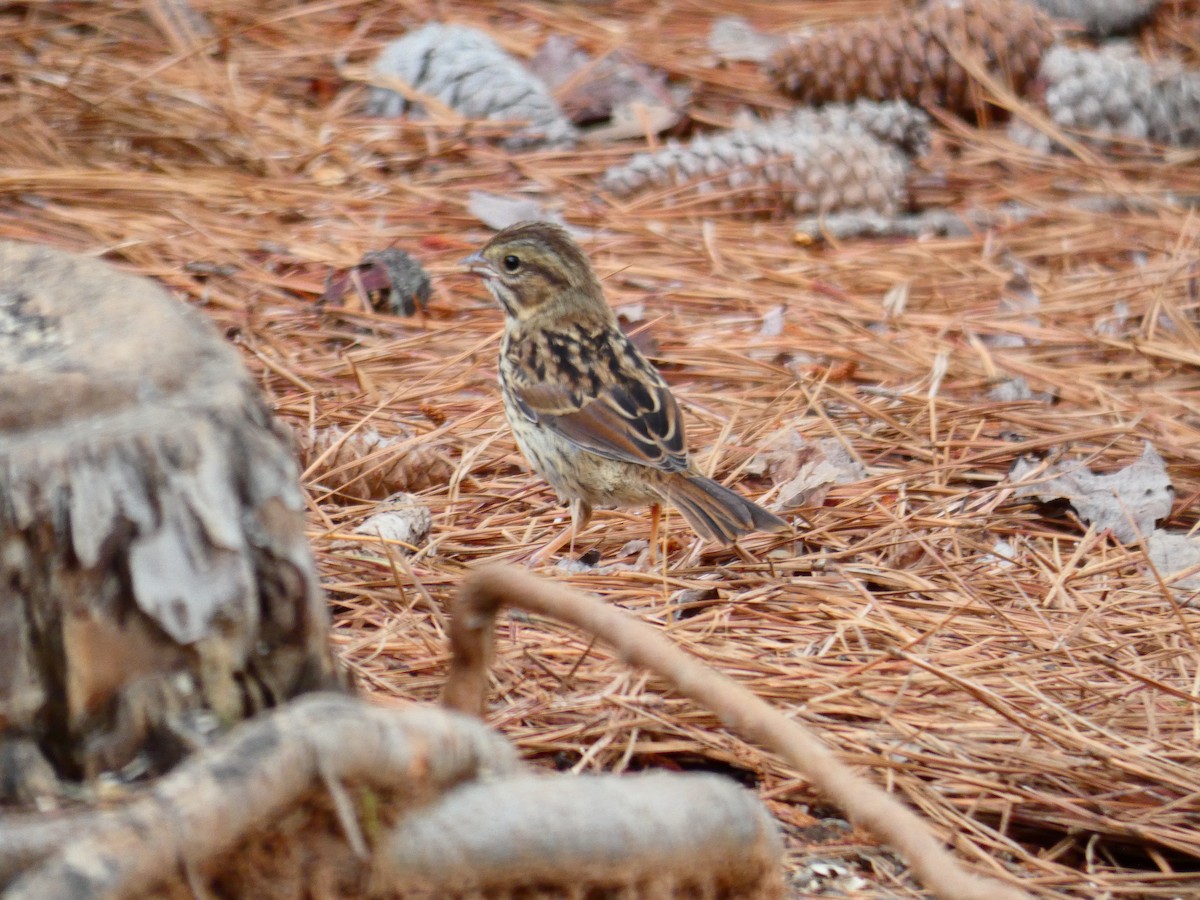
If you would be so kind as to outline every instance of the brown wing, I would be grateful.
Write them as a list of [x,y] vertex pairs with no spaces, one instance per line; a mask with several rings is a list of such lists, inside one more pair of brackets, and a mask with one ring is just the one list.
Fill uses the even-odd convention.
[[510,380],[505,386],[520,412],[531,421],[546,427],[587,451],[609,458],[674,472],[689,468],[681,411],[660,374],[621,333],[607,330],[597,334],[543,335],[534,347],[525,347],[525,364],[520,370],[522,378]]

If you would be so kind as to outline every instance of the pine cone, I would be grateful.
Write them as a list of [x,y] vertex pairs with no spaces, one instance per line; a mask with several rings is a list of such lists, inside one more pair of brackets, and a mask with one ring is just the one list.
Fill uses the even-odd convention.
[[[1054,122],[1065,129],[1088,132],[1087,139],[1101,144],[1108,137],[1143,139],[1156,144],[1173,145],[1200,145],[1200,71],[1183,69],[1169,64],[1153,65],[1137,57],[1059,47],[1050,50],[1043,62],[1041,76],[1046,81],[1045,104]],[[1009,132],[1015,140],[1033,146],[1046,146],[1050,141],[1015,125]]]
[[397,493],[419,491],[430,486],[447,483],[455,470],[441,449],[423,444],[414,444],[407,435],[384,436],[372,429],[362,427],[347,437],[346,430],[338,426],[331,426],[312,432],[302,431],[296,432],[303,463],[306,467],[331,448],[337,447],[323,461],[313,480],[324,489],[335,491],[344,498],[363,500],[379,500]]
[[427,306],[432,287],[429,277],[418,260],[399,248],[391,247],[376,251],[370,251],[364,254],[360,263],[337,275],[332,272],[327,276],[325,288],[319,302],[323,304],[337,303],[356,290],[361,290],[373,310],[394,315],[413,316],[419,308],[423,309]]
[[1052,16],[1076,21],[1091,34],[1098,37],[1129,30],[1151,15],[1160,4],[1160,0],[1036,0],[1037,4]]
[[[401,79],[415,90],[432,96],[468,118],[527,123],[505,143],[514,148],[534,144],[573,145],[577,134],[544,83],[533,75],[484,33],[464,26],[431,23],[387,45],[375,63],[374,74]],[[368,103],[368,115],[399,116],[408,110],[408,102],[399,94],[384,87],[373,88]]]
[[928,152],[931,139],[929,116],[921,110],[902,101],[889,101],[881,102],[861,99],[851,104],[830,103],[817,108],[805,107],[797,108],[780,120],[781,126],[808,133],[861,131],[887,144],[893,144],[913,156],[921,156]]
[[975,56],[989,73],[1020,94],[1036,73],[1042,54],[1054,39],[1046,17],[1033,6],[1020,0],[941,0],[915,11],[902,10],[892,15],[794,38],[774,56],[768,70],[780,88],[804,102],[848,101],[860,97],[875,99],[901,99],[925,107],[942,107],[965,115],[982,108],[983,90],[955,58],[955,54]]
[[687,145],[672,144],[660,152],[639,154],[627,163],[607,170],[600,187],[622,198],[652,188],[674,187],[669,203],[695,212],[730,211],[746,214],[817,214],[846,210],[867,210],[891,216],[906,205],[909,158],[900,148],[872,137],[862,128],[825,132],[803,130],[789,118],[751,128],[698,137]]

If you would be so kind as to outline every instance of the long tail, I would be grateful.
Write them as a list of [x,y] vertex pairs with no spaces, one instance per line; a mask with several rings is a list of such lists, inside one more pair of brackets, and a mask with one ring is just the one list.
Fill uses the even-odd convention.
[[724,544],[733,543],[739,536],[760,531],[778,532],[790,530],[791,526],[785,521],[735,492],[704,476],[680,472],[666,479],[662,488],[665,498],[679,510],[694,530],[703,537]]

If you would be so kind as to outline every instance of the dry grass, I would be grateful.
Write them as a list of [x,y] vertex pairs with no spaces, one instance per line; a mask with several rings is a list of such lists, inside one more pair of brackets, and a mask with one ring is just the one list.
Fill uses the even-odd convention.
[[[361,79],[376,48],[408,26],[440,17],[483,26],[512,51],[529,55],[549,32],[575,35],[597,54],[622,46],[696,88],[689,112],[701,126],[728,124],[736,110],[785,108],[754,66],[711,67],[703,43],[715,16],[738,11],[769,31],[878,11],[884,2],[523,4],[432,2],[195,2],[212,26],[212,39],[161,26],[172,0],[30,3],[1,12],[0,234],[102,255],[163,282],[210,314],[239,346],[284,420],[298,428],[365,424],[448,454],[454,476],[421,492],[436,517],[431,543],[408,562],[369,543],[350,550],[332,543],[369,511],[320,489],[320,466],[310,473],[313,540],[336,613],[337,646],[368,690],[386,698],[433,699],[446,671],[442,607],[472,562],[524,555],[559,529],[565,511],[522,461],[501,419],[493,367],[501,316],[454,264],[488,235],[465,210],[469,190],[530,194],[597,235],[586,243],[615,305],[642,302],[703,468],[769,501],[771,484],[740,474],[758,445],[783,426],[841,441],[868,469],[866,480],[834,489],[795,546],[754,538],[742,554],[709,548],[690,556],[691,536],[677,515],[669,520],[673,552],[664,568],[542,572],[603,596],[662,628],[683,647],[823,733],[833,746],[916,806],[982,870],[1010,872],[1040,897],[1174,897],[1200,890],[1200,614],[1174,604],[1137,547],[1123,547],[1067,517],[1012,501],[1004,476],[1018,456],[1068,450],[1103,470],[1130,463],[1148,440],[1163,454],[1179,497],[1169,527],[1194,529],[1200,485],[1199,158],[1193,149],[1118,159],[1033,156],[994,132],[945,123],[921,195],[963,210],[1002,211],[995,226],[965,237],[798,246],[785,222],[687,219],[660,200],[615,205],[592,188],[602,170],[642,145],[513,156],[486,141],[494,126],[365,120]],[[809,813],[828,814],[788,770],[563,627],[514,619],[499,644],[493,723],[534,759],[585,769],[714,764],[748,771],[789,829],[794,868],[813,857],[858,860],[875,882],[857,896],[919,896],[901,869],[854,834],[817,845]],[[417,255],[435,278],[429,313],[414,320],[317,310],[326,273],[391,244]],[[1154,53],[1196,61],[1196,4],[1168,1],[1150,33]],[[602,512],[582,543],[613,564],[625,542],[647,536],[647,515]],[[1006,312],[999,299],[1018,264],[1041,302],[1036,314]],[[1018,376],[1056,402],[986,400],[996,382]],[[762,335],[763,316],[783,306],[783,333]],[[887,313],[882,300],[904,287],[908,302]],[[1127,201],[1102,213],[1080,200]],[[1025,345],[1002,348],[989,338],[1008,335]]]

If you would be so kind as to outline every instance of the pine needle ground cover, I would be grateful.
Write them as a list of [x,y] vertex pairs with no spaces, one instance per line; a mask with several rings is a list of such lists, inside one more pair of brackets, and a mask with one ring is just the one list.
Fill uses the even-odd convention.
[[[644,511],[601,512],[575,548],[583,563],[541,565],[538,574],[605,596],[823,735],[833,748],[923,813],[964,858],[1043,897],[1178,897],[1200,888],[1200,656],[1195,537],[1200,479],[1200,153],[1193,147],[1095,146],[1056,127],[1030,95],[985,83],[990,113],[971,120],[932,108],[932,149],[911,165],[911,204],[948,211],[966,225],[946,236],[822,239],[780,211],[688,206],[668,186],[620,199],[600,188],[606,172],[640,153],[795,109],[760,63],[720,60],[709,42],[714,23],[735,12],[770,36],[869,20],[892,9],[887,3],[328,3],[141,2],[24,4],[2,12],[0,235],[102,256],[161,282],[213,318],[242,353],[278,415],[296,430],[324,584],[336,611],[336,647],[366,691],[393,705],[434,700],[446,673],[445,604],[472,563],[527,557],[562,528],[567,512],[519,456],[502,416],[494,369],[501,314],[456,265],[493,233],[480,219],[481,192],[516,200],[575,226],[625,324],[659,364],[684,408],[691,446],[705,473],[795,517],[801,539],[750,538],[739,552],[697,545],[678,516],[669,516],[666,563],[638,562],[649,524]],[[852,830],[788,768],[565,627],[511,617],[498,640],[491,722],[538,763],[581,771],[716,768],[753,785],[788,829],[789,875],[798,892],[920,897],[898,860]],[[597,61],[622,52],[690,91],[673,126],[565,147],[511,146],[512,127],[467,119],[433,102],[421,117],[368,117],[371,65],[386,42],[434,20],[473,26],[526,63],[554,36],[572,38]],[[432,276],[428,304],[412,318],[374,312],[354,294],[320,304],[331,278],[389,246],[409,252]],[[1193,2],[1164,2],[1131,41],[1145,59],[1200,68],[1200,13]],[[396,489],[413,493],[432,521],[414,551],[354,530]],[[1044,130],[1065,152],[1044,154],[1008,137],[1005,116]],[[1095,491],[1112,497],[1108,518],[1087,512]],[[843,474],[804,481],[819,461]]]

